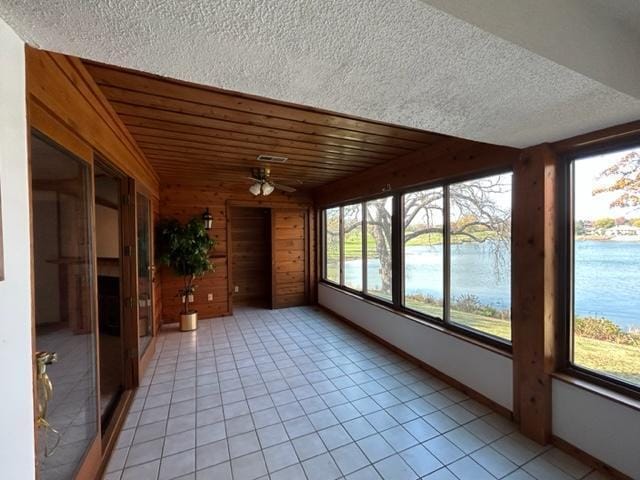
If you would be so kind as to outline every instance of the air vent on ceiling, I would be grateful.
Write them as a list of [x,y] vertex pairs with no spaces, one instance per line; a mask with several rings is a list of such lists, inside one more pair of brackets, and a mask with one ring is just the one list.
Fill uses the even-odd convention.
[[264,154],[262,154],[257,157],[258,162],[259,161],[273,163],[284,163],[289,159],[286,157],[276,156]]

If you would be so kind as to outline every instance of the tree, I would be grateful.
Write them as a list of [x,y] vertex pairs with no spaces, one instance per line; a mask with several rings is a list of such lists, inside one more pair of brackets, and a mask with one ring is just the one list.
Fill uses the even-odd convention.
[[[499,175],[494,177],[455,184],[450,187],[450,235],[453,239],[483,243],[490,247],[495,259],[496,270],[499,274],[509,247],[511,234],[511,211],[500,199],[509,193],[511,188],[511,176]],[[406,194],[404,198],[404,211],[403,224],[405,242],[426,234],[442,234],[443,230],[444,200],[442,187]],[[390,295],[392,278],[391,239],[392,234],[390,201],[380,200],[367,202],[367,226],[375,241],[375,252],[380,262],[382,285],[382,291]]]
[[601,219],[596,219],[594,222],[594,226],[598,229],[607,229],[612,227],[616,225],[615,219],[611,218],[599,218]]
[[598,178],[606,177],[612,179],[608,185],[597,188],[593,190],[593,195],[608,192],[619,192],[618,196],[610,203],[610,207],[625,207],[640,208],[640,153],[637,151],[631,151],[620,158],[616,163],[602,171]]
[[184,225],[174,219],[163,220],[158,227],[157,236],[158,257],[161,263],[173,269],[176,274],[183,277],[184,287],[179,290],[178,295],[183,298],[183,314],[190,314],[190,297],[195,291],[194,279],[214,269],[209,257],[209,253],[215,242],[209,236],[200,218],[193,218]]

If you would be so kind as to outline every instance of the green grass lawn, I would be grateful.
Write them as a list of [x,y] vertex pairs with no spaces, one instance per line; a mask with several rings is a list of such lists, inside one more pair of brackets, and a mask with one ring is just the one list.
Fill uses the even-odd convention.
[[[640,346],[627,345],[579,336],[575,338],[575,355],[574,362],[582,367],[620,378],[640,385]],[[511,326],[509,321],[468,313],[451,310],[451,316],[454,321],[470,328],[501,338],[511,340]],[[409,300],[407,306],[418,311],[437,317],[442,317],[442,308],[434,305],[428,305]]]
[[[631,382],[640,385],[640,345],[631,345],[582,336],[575,336],[574,362],[581,367],[617,377]],[[510,341],[511,337],[511,323],[507,320],[470,313],[451,310],[452,320],[464,326],[490,335]],[[435,305],[423,303],[414,299],[407,299],[407,306],[412,309],[436,317],[442,317],[442,307]],[[330,269],[332,274],[337,275],[337,264]]]

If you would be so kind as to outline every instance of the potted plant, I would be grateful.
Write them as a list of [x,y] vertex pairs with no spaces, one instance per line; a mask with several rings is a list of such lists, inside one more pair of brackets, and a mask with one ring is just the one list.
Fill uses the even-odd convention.
[[194,284],[195,279],[214,269],[208,254],[215,243],[209,236],[203,222],[200,218],[194,218],[184,225],[172,218],[159,223],[157,237],[157,249],[160,263],[169,267],[178,275],[184,278],[184,286],[178,290],[178,295],[182,300],[182,310],[180,316],[180,331],[186,331],[196,330],[197,325],[197,311],[189,309],[193,294],[198,286]]

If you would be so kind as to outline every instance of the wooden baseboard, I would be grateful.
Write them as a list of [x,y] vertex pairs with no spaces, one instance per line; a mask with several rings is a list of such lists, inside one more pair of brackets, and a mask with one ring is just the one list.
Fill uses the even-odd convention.
[[631,480],[633,479],[618,470],[599,460],[586,452],[566,441],[555,436],[552,436],[551,443],[557,448],[580,460],[583,463],[611,477],[622,480]]
[[323,305],[317,304],[317,307],[336,317],[343,322],[393,351],[395,353],[415,364],[426,371],[433,376],[441,380],[451,386],[461,391],[471,398],[488,407],[497,413],[510,420],[513,420],[513,415],[510,410],[464,384],[437,369],[421,360],[413,356],[391,343]]

